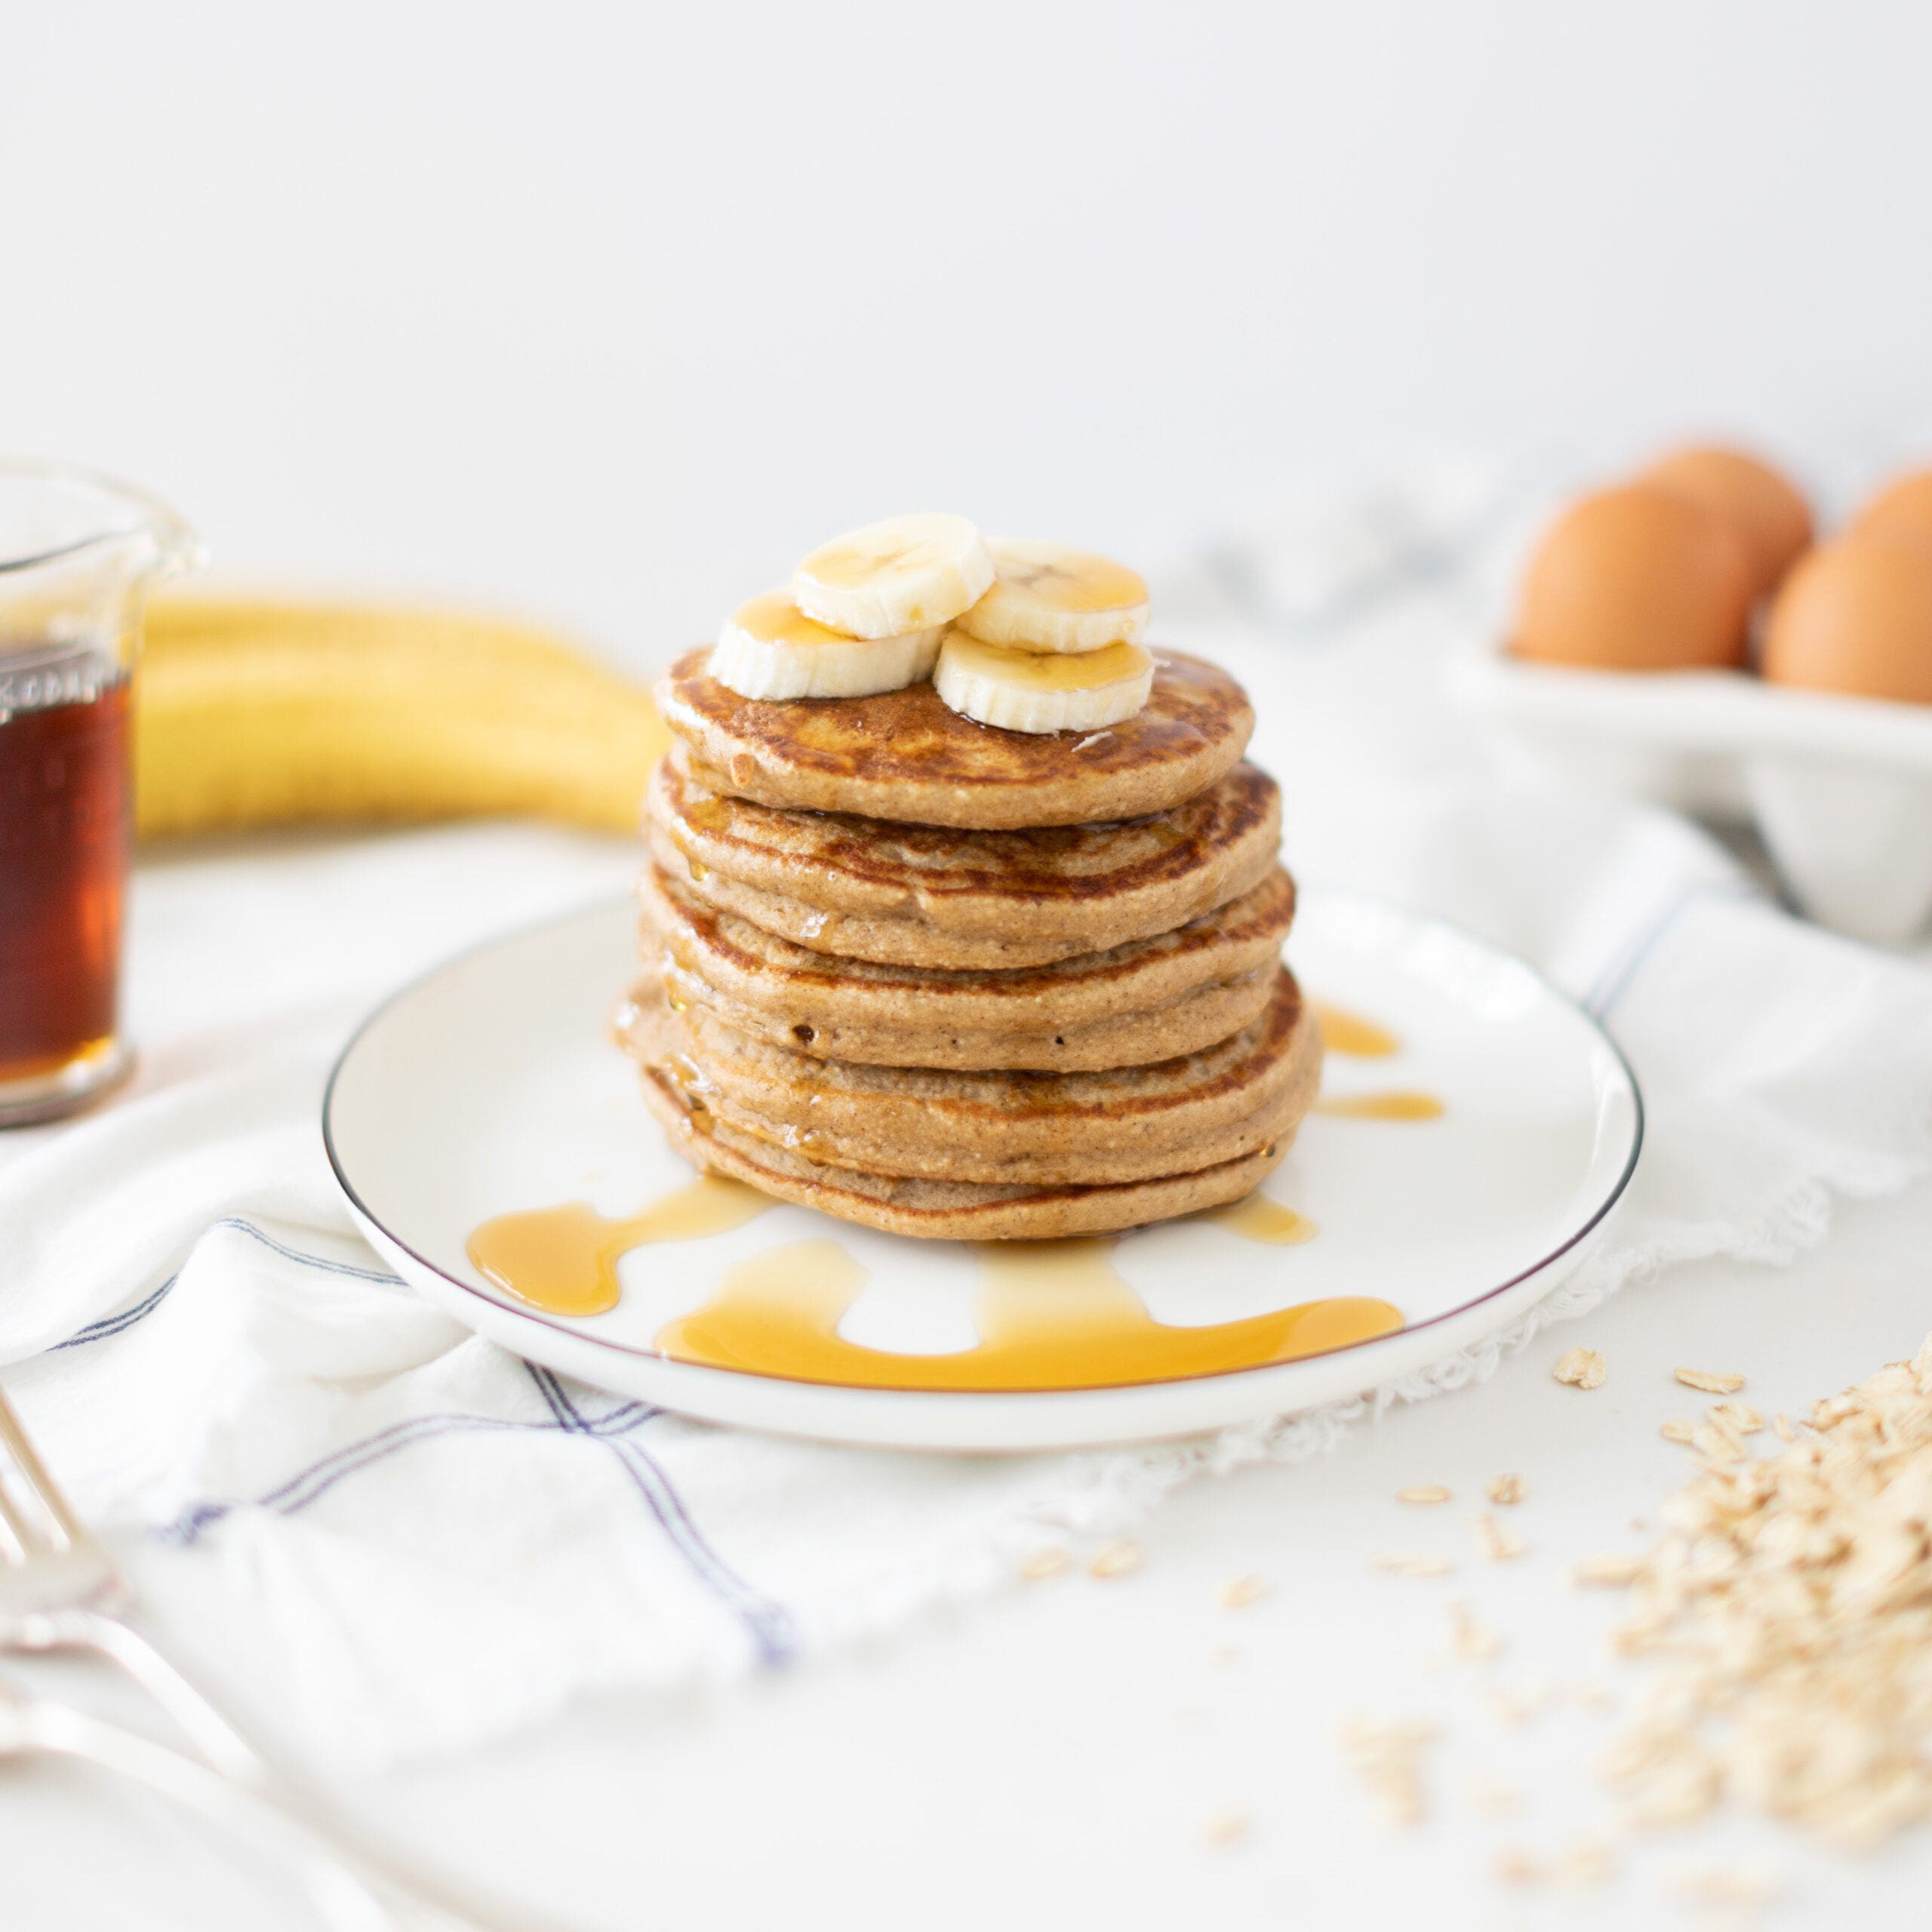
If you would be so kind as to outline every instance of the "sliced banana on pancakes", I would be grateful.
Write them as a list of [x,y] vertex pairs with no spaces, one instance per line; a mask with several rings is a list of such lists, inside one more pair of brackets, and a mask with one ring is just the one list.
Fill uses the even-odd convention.
[[1144,630],[1149,615],[1149,587],[1140,574],[1107,558],[1049,541],[992,537],[987,546],[998,574],[991,589],[956,620],[958,629],[981,641],[1038,653],[1087,653],[1118,641],[1134,642]]
[[1148,702],[1155,663],[1135,642],[1148,621],[1148,587],[1140,575],[1110,559],[1051,541],[984,538],[966,518],[930,512],[891,518],[848,533],[814,551],[796,569],[789,589],[753,598],[727,619],[708,665],[710,677],[740,697],[768,701],[876,696],[932,679],[938,698],[955,712],[998,728],[1036,734],[1102,731],[1133,717]]
[[727,618],[709,663],[710,676],[746,698],[776,700],[862,697],[890,691],[922,681],[931,675],[946,629],[943,624],[891,636],[861,638],[828,627],[799,611],[786,592],[773,592],[752,599]]
[[1037,652],[986,643],[955,628],[944,638],[934,673],[934,688],[941,700],[955,712],[989,725],[1029,734],[1100,731],[1134,717],[1148,701],[1155,666],[1151,654],[1135,644],[1122,641],[1074,654]]
[[977,528],[964,517],[928,512],[891,518],[840,537],[810,554],[795,571],[790,593],[799,611],[822,625],[854,638],[869,640],[896,638],[949,623],[976,603],[995,584],[995,562]]

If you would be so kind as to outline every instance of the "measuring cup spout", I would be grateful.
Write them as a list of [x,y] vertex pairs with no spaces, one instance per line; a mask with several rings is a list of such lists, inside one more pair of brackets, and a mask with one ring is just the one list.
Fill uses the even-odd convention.
[[200,543],[189,525],[160,499],[112,479],[67,465],[0,459],[0,653],[14,654],[88,639],[103,642],[137,623],[142,601],[152,585],[202,561]]

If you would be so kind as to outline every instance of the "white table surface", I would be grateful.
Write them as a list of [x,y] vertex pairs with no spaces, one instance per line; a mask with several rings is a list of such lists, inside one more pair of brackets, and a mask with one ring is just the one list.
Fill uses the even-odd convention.
[[[1689,1463],[1657,1429],[1697,1403],[1669,1375],[1678,1363],[1745,1372],[1754,1404],[1795,1410],[1916,1348],[1932,1323],[1932,1187],[1844,1211],[1825,1245],[1789,1269],[1716,1263],[1680,1269],[1541,1337],[1487,1384],[1389,1415],[1312,1466],[1256,1469],[1183,1491],[1151,1524],[1138,1571],[1103,1583],[1075,1571],[909,1628],[865,1655],[812,1657],[775,1676],[681,1698],[596,1702],[473,1756],[363,1783],[343,1796],[426,1853],[586,1927],[976,1928],[983,1924],[1346,1927],[1426,1922],[1448,1928],[1551,1925],[1583,1912],[1618,1927],[1687,1923],[1672,1884],[1689,1866],[1746,1860],[1782,1872],[1788,1886],[1770,1926],[1922,1917],[1932,1858],[1909,1842],[1854,1866],[1734,1820],[1626,1849],[1603,1890],[1505,1888],[1489,1876],[1500,1847],[1552,1855],[1605,1827],[1611,1812],[1589,1769],[1609,1722],[1575,1693],[1631,1681],[1605,1649],[1615,1601],[1567,1586],[1571,1558],[1639,1543]],[[149,864],[137,883],[130,1004],[152,1084],[245,1054],[303,1013],[354,1008],[466,940],[625,884],[635,859],[625,844],[531,829],[452,828],[428,833],[241,841]],[[151,1801],[75,1769],[0,1765],[0,1925],[13,1932],[121,1927],[266,1932],[309,1923],[283,1878]],[[1381,1825],[1342,1765],[1336,1734],[1352,1715],[1431,1718],[1443,1730],[1429,1761],[1430,1818],[1410,1832]],[[1527,1478],[1530,1499],[1510,1515],[1531,1546],[1514,1563],[1481,1560],[1467,1522],[1488,1477],[1510,1469]],[[1445,1663],[1450,1603],[1463,1598],[1508,1640],[1494,1663]],[[189,1555],[166,1571],[155,1607],[184,1650],[195,1651],[198,1573]],[[1590,1394],[1556,1385],[1549,1364],[1575,1342],[1602,1350],[1610,1380]],[[1429,1581],[1377,1573],[1375,1553],[1412,1548],[1454,1552],[1457,1574]],[[1513,1727],[1491,1709],[1490,1689],[1555,1689],[1543,1715]],[[1485,1817],[1466,1795],[1484,1777],[1527,1794],[1518,1818]],[[1220,1607],[1222,1586],[1252,1573],[1273,1586],[1252,1608]],[[1455,1503],[1431,1511],[1397,1504],[1398,1486],[1447,1484]],[[1204,1833],[1228,1812],[1252,1817],[1246,1841],[1216,1849]],[[63,1666],[35,1678],[133,1709]],[[1377,731],[1401,738],[1385,680],[1371,677]],[[1322,721],[1338,761],[1352,755],[1348,731]]]

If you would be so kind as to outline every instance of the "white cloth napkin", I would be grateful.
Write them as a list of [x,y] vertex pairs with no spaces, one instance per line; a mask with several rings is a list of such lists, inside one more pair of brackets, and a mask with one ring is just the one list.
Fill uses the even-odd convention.
[[112,1531],[140,1584],[192,1601],[210,1647],[309,1748],[338,1761],[382,1762],[447,1750],[529,1721],[586,1690],[660,1685],[784,1662],[1001,1585],[1026,1552],[1068,1537],[1118,1534],[1187,1477],[1257,1458],[1309,1456],[1386,1404],[1477,1381],[1537,1325],[1681,1260],[1719,1253],[1777,1260],[1823,1237],[1835,1195],[1882,1193],[1932,1171],[1932,974],[1786,918],[1715,845],[1681,821],[1604,800],[1497,789],[1430,694],[1440,645],[1472,615],[1469,581],[1432,550],[1426,580],[1357,604],[1339,639],[1297,647],[1234,632],[1200,639],[1251,681],[1265,718],[1257,753],[1287,782],[1289,856],[1305,879],[1346,879],[1438,910],[1527,955],[1605,1020],[1635,1063],[1649,1107],[1649,1140],[1639,1174],[1601,1250],[1531,1323],[1493,1345],[1355,1402],[1183,1446],[1010,1460],[840,1451],[692,1424],[528,1366],[421,1303],[354,1237],[322,1158],[316,1121],[325,1068],[355,1017],[389,986],[479,936],[622,887],[635,861],[622,844],[504,826],[242,849],[146,868],[137,897],[134,1003],[149,1052],[142,1084],[95,1117],[0,1148],[5,1384],[83,1511]]

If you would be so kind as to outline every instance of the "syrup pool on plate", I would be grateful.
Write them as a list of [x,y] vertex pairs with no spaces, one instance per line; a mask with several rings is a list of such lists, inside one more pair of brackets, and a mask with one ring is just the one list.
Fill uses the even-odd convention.
[[[979,1244],[974,1346],[944,1354],[900,1354],[851,1343],[838,1329],[867,1282],[867,1272],[839,1239],[820,1237],[780,1244],[735,1265],[703,1306],[670,1320],[654,1337],[656,1351],[671,1359],[742,1372],[848,1387],[986,1392],[1115,1387],[1253,1368],[1340,1348],[1400,1329],[1404,1318],[1391,1303],[1366,1297],[1327,1297],[1234,1321],[1189,1327],[1157,1323],[1112,1262],[1121,1237]],[[469,1238],[468,1255],[484,1275],[514,1298],[549,1314],[581,1317],[609,1311],[621,1298],[617,1263],[638,1246],[701,1238],[739,1227],[777,1204],[741,1182],[706,1174],[628,1217],[605,1217],[583,1201],[501,1215],[481,1224]],[[1259,1244],[1293,1247],[1316,1238],[1319,1228],[1306,1214],[1260,1192],[1195,1217]],[[1318,1103],[1320,1112],[1365,1121],[1420,1122],[1441,1116],[1443,1103],[1427,1093],[1393,1089]],[[1373,1021],[1330,1006],[1318,1008],[1331,1052],[1345,1057],[1386,1058],[1401,1052],[1400,1040]]]
[[900,1355],[855,1345],[838,1334],[838,1324],[866,1282],[866,1273],[838,1241],[823,1238],[783,1245],[737,1265],[705,1306],[668,1324],[657,1337],[657,1349],[670,1358],[743,1372],[850,1387],[984,1392],[1102,1388],[1188,1378],[1294,1359],[1389,1333],[1403,1325],[1401,1313],[1386,1301],[1356,1297],[1324,1299],[1233,1322],[1181,1327],[1156,1323],[1112,1263],[1112,1238],[981,1244],[974,1315],[978,1340],[971,1349],[936,1355]]

